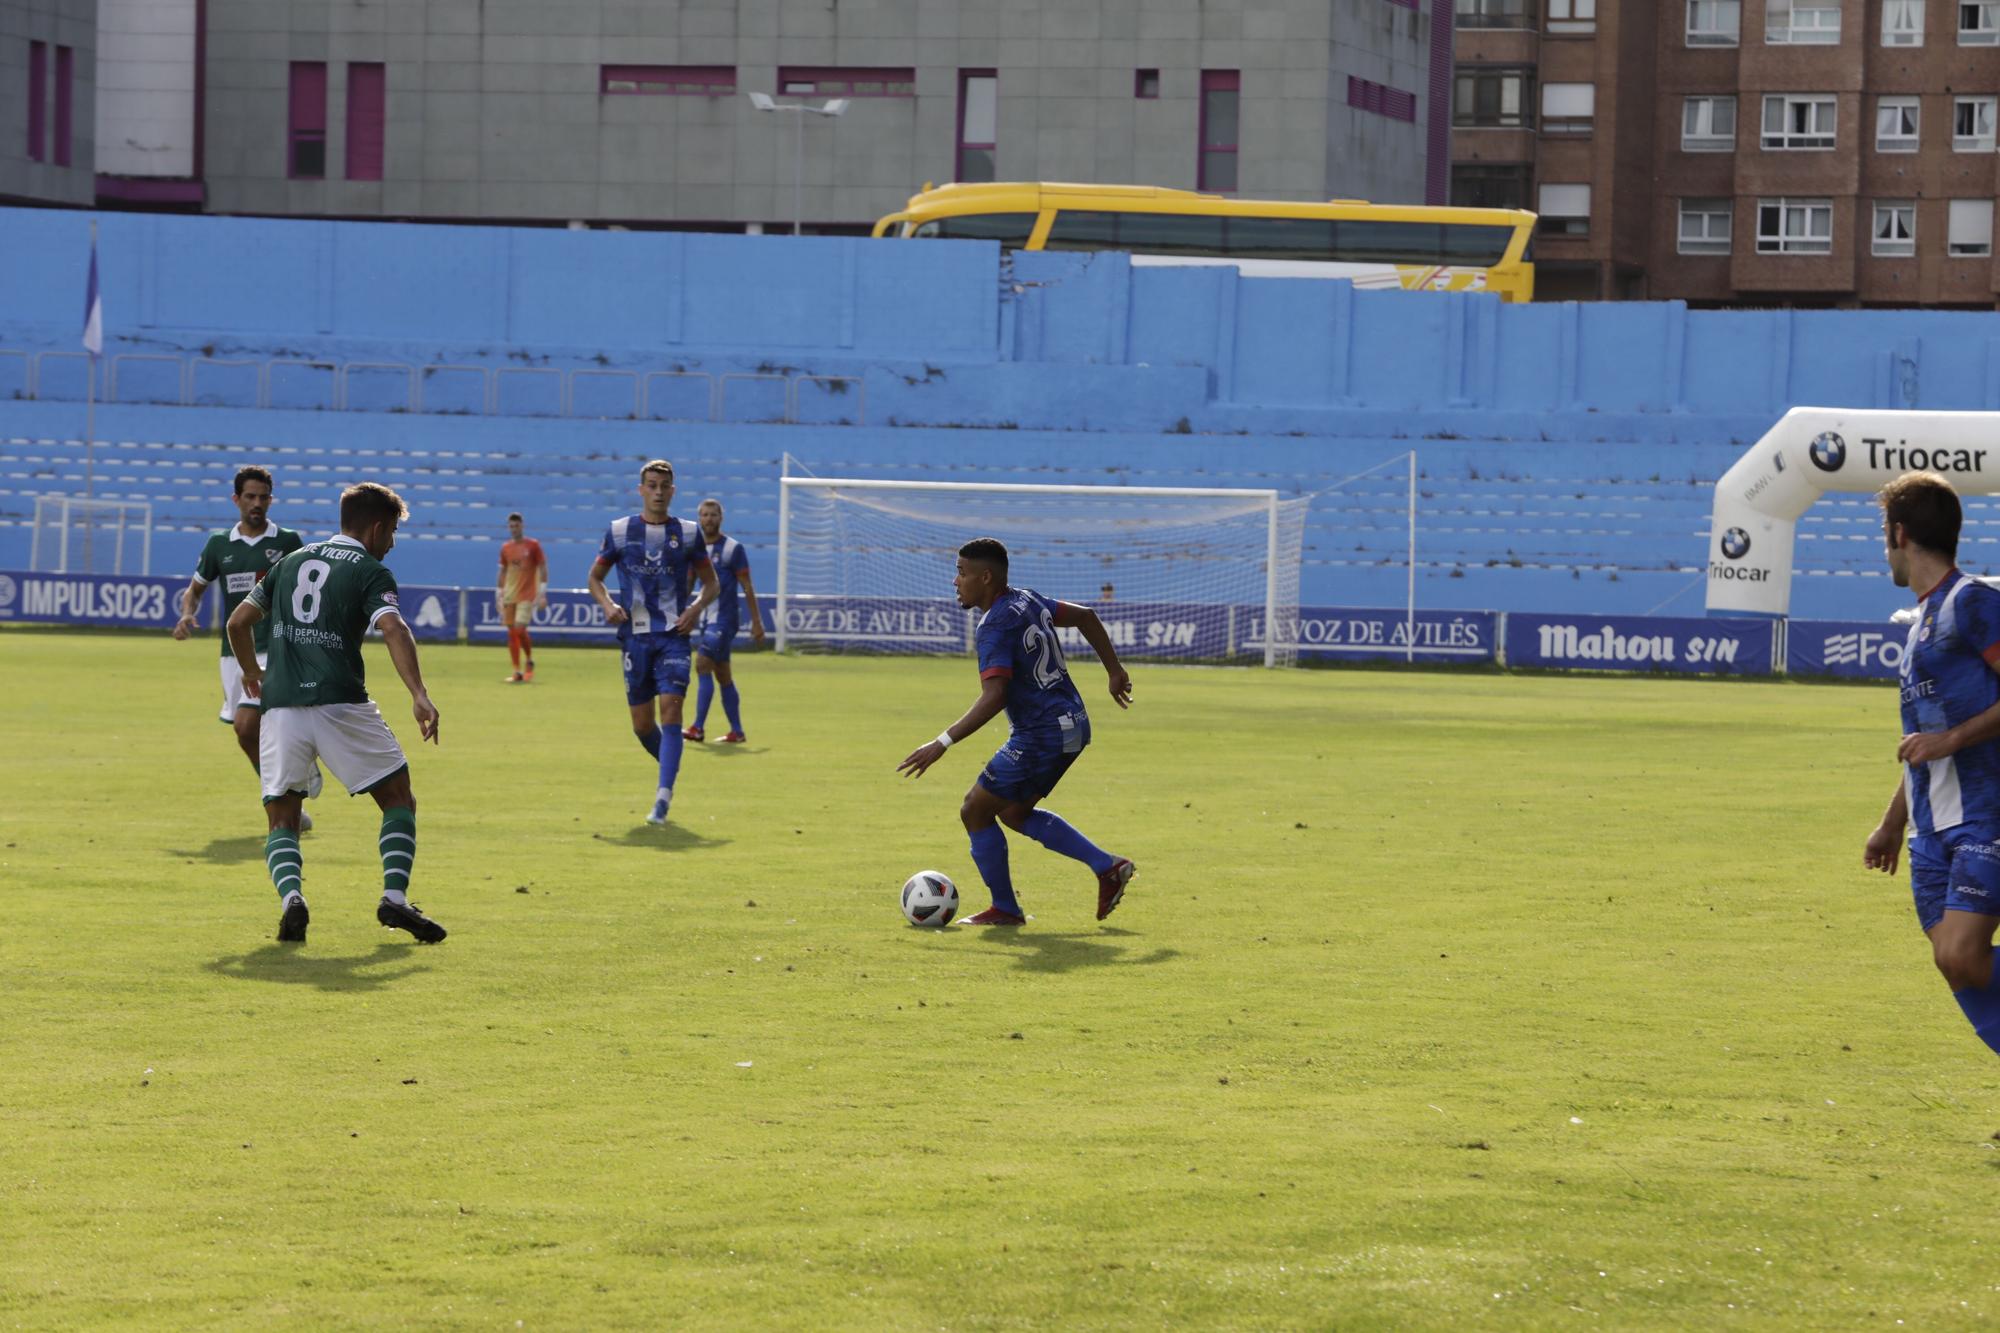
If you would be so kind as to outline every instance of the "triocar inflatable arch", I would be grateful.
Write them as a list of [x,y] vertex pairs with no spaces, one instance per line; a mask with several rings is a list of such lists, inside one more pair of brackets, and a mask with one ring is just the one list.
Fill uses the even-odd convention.
[[1788,613],[1793,570],[1793,549],[1797,519],[1827,491],[1872,493],[1908,470],[1932,470],[1949,478],[1963,495],[2000,492],[2000,412],[1955,412],[1798,407],[1791,410],[1728,470],[1716,485],[1708,560],[1707,607],[1712,614],[1783,616]]

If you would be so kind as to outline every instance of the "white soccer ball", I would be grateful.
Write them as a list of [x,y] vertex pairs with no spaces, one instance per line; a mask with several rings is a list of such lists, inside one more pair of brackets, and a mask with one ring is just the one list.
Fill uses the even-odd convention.
[[959,904],[959,894],[953,882],[940,871],[924,870],[910,877],[901,890],[901,905],[904,914],[912,925],[924,927],[945,927],[955,917]]

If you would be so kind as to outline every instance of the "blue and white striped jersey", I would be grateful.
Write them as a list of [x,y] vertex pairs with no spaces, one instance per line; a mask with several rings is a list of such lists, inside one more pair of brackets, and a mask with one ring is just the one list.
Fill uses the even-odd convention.
[[669,517],[664,524],[648,523],[641,514],[614,519],[606,533],[596,558],[617,566],[620,587],[615,600],[630,618],[618,631],[621,642],[637,635],[671,635],[675,621],[691,602],[696,568],[709,562],[697,523]]
[[[1902,723],[1904,734],[1940,732],[1960,724],[2000,702],[2000,677],[1991,665],[2000,661],[2000,592],[1953,569],[1919,603],[1919,618],[1912,624],[1900,674]],[[2000,821],[2000,740],[1971,746],[1943,759],[1906,766],[1906,795],[1914,833],[1925,836],[1972,821]]]
[[725,534],[718,540],[705,546],[719,581],[718,596],[704,614],[704,624],[718,624],[731,637],[741,625],[738,573],[748,569],[747,553],[741,543]]

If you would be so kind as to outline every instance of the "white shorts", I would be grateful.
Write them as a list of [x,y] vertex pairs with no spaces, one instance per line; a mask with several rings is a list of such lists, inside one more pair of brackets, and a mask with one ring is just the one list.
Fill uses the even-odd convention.
[[403,750],[381,716],[378,706],[372,702],[272,708],[263,716],[260,737],[260,772],[265,800],[310,788],[316,775],[315,759],[322,760],[353,796],[373,786],[407,765]]
[[[260,702],[245,695],[243,689],[241,667],[232,652],[219,658],[223,698],[223,705],[219,717],[221,721],[233,723],[236,712],[241,708],[261,708]],[[268,667],[268,654],[260,653],[255,656],[260,667]]]

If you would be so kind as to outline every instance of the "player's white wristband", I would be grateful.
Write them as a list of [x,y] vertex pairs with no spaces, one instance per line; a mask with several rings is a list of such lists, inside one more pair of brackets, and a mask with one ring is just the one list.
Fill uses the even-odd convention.
[[948,750],[954,743],[947,730],[939,734],[935,741],[942,749]]

